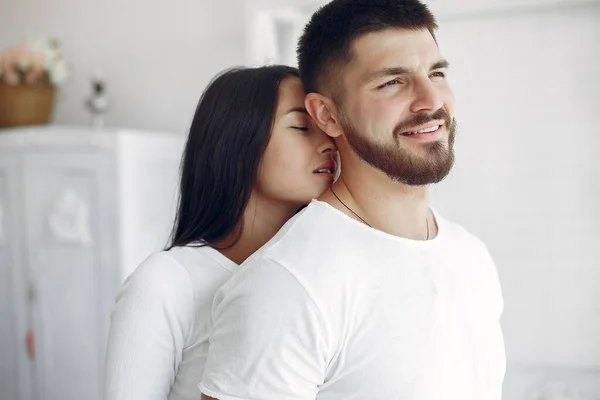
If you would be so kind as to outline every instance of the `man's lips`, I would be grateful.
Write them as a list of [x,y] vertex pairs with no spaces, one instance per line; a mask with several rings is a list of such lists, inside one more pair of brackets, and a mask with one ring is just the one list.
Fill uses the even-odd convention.
[[409,136],[415,134],[419,134],[430,133],[436,131],[445,125],[445,121],[441,120],[435,120],[437,121],[432,121],[412,128],[401,133],[401,135],[405,136]]

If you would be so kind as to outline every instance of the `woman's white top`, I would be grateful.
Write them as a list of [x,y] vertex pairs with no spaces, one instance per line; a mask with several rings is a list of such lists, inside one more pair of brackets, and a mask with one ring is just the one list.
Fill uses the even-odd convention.
[[202,377],[208,350],[208,338],[211,327],[211,310],[213,298],[218,288],[224,284],[239,266],[210,246],[198,247],[180,247],[154,254],[147,259],[127,278],[118,295],[112,315],[106,357],[105,384],[105,400],[198,400],[200,396],[197,386]]

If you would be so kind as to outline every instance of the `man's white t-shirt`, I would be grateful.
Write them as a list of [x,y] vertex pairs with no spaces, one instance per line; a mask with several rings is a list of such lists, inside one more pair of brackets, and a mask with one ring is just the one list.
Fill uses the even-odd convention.
[[203,393],[221,400],[317,399],[322,400],[382,399],[433,400],[500,400],[505,366],[504,344],[499,320],[504,305],[494,264],[484,244],[457,224],[447,221],[434,212],[439,231],[434,240],[418,241],[393,236],[371,228],[347,216],[324,202],[314,201],[288,223],[259,253],[251,257],[217,293],[213,307],[214,324],[208,358],[200,388]]
[[112,315],[106,357],[104,400],[198,400],[200,396],[196,387],[202,375],[208,351],[208,337],[212,327],[211,310],[212,301],[217,289],[229,279],[238,266],[215,249],[206,246],[202,247],[178,247],[151,255],[128,278],[119,292]]

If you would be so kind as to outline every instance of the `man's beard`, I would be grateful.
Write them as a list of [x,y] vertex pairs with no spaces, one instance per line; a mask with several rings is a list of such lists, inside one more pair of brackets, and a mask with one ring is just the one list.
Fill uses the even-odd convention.
[[[376,143],[364,137],[357,131],[344,113],[340,121],[344,130],[346,138],[349,144],[360,157],[369,164],[385,173],[391,179],[409,185],[418,186],[441,182],[449,173],[454,163],[454,152],[453,147],[456,130],[456,121],[450,117],[444,109],[441,108],[432,114],[419,114],[398,124],[393,131],[393,145]],[[402,147],[401,134],[416,126],[424,124],[431,121],[440,119],[445,121],[444,126],[449,132],[447,146],[445,141],[441,140],[421,143],[416,139],[405,138],[406,142],[413,139],[416,143],[412,147],[421,146],[420,154],[415,154],[418,150]]]

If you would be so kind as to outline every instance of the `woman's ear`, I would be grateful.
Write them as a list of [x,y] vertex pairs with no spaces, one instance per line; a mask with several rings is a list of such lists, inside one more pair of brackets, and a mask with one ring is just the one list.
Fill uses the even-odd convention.
[[337,110],[331,99],[318,93],[308,93],[305,98],[305,106],[308,112],[319,128],[329,136],[333,138],[337,137],[343,134],[337,115]]

